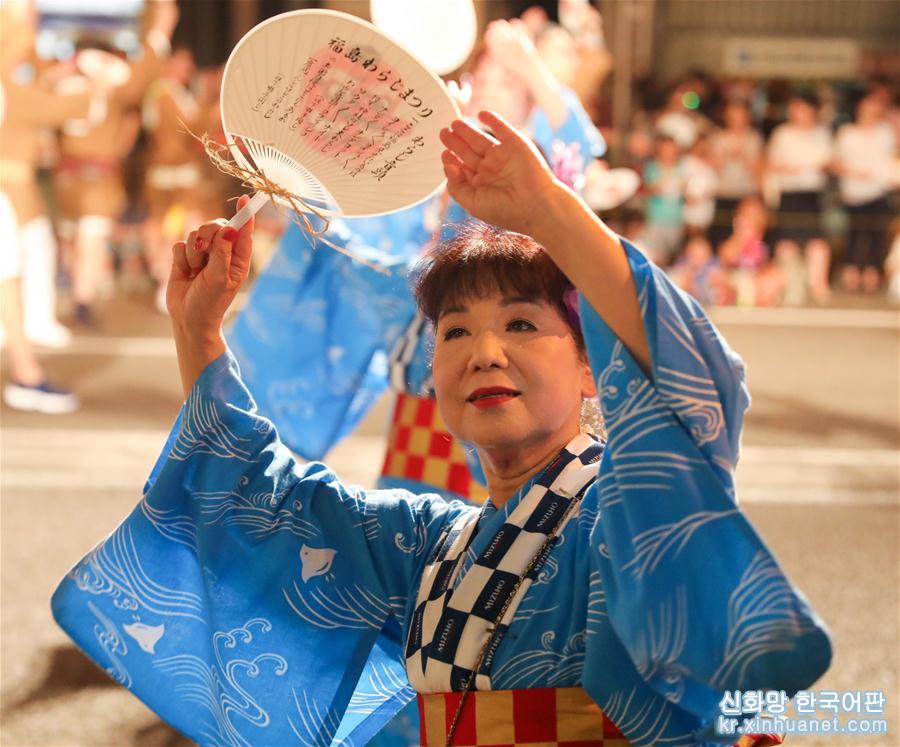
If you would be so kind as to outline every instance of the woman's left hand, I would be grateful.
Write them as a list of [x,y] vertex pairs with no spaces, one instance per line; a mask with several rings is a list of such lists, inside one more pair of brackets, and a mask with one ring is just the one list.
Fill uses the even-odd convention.
[[447,149],[441,154],[450,195],[471,215],[485,222],[516,232],[534,236],[537,220],[542,213],[541,204],[556,190],[566,189],[555,177],[534,145],[522,134],[493,112],[486,111],[479,114],[480,120],[492,130],[494,137],[460,120],[455,120],[449,129],[443,129],[440,134],[441,140]]

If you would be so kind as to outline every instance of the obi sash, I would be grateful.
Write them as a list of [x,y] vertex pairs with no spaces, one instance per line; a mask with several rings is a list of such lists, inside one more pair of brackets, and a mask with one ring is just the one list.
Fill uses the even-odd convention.
[[[516,747],[520,745],[540,745],[544,747],[628,747],[628,741],[581,687],[481,691],[471,691],[465,703],[452,743],[453,747]],[[448,732],[463,693],[418,694],[421,744],[425,747],[445,747]]]
[[[451,747],[518,747],[525,744],[546,747],[628,747],[628,740],[581,687],[481,691],[472,691],[465,702]],[[418,694],[418,705],[420,720],[420,740],[423,747],[445,747],[447,735],[459,705],[462,692]],[[733,747],[770,747],[783,743],[783,736],[774,734],[744,735]]]
[[483,504],[487,497],[487,489],[474,479],[467,465],[466,456],[462,446],[449,432],[440,415],[434,399],[398,393],[389,433],[387,450],[382,470],[382,478],[423,483],[445,494],[453,494],[470,503]]

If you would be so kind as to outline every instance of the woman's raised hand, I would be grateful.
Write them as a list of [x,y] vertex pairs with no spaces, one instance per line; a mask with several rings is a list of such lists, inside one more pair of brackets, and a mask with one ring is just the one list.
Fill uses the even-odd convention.
[[[167,290],[167,307],[177,332],[196,341],[219,339],[221,335],[221,326],[226,312],[249,273],[252,249],[253,219],[249,220],[239,231],[227,226],[224,219],[205,223],[189,235],[187,240],[173,245],[173,262]],[[238,211],[249,201],[249,197],[242,195],[237,204]]]
[[555,190],[565,189],[554,177],[547,164],[531,141],[495,113],[484,110],[478,117],[492,132],[493,136],[475,128],[461,120],[455,120],[449,129],[442,129],[440,136],[446,150],[441,154],[450,195],[474,217],[502,228],[533,236],[537,219],[541,213],[541,202]]

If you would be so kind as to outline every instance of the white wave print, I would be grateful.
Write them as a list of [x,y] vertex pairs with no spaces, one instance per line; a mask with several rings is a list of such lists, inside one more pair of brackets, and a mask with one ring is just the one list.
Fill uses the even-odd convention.
[[253,459],[253,454],[243,445],[251,442],[247,439],[240,438],[230,430],[219,416],[214,402],[205,399],[197,388],[190,395],[184,407],[184,411],[178,434],[170,454],[170,458],[181,461],[196,453],[201,453],[248,462]]
[[581,631],[571,636],[561,651],[556,650],[552,647],[557,635],[552,629],[541,635],[541,649],[525,652],[513,657],[491,675],[491,689],[509,689],[543,687],[567,686],[580,681],[585,659],[586,632]]
[[636,669],[646,681],[653,679],[657,684],[657,688],[666,699],[673,703],[679,703],[684,693],[684,679],[690,671],[678,661],[686,644],[688,607],[686,589],[680,585],[676,590],[674,599],[670,597],[660,604],[658,614],[648,611],[644,629],[639,635],[632,656]]
[[598,484],[598,497],[602,508],[608,508],[622,502],[621,490],[643,490],[666,491],[672,490],[680,481],[683,475],[688,475],[699,467],[708,468],[708,464],[702,457],[691,457],[675,452],[653,451],[627,451],[616,455],[613,459],[614,469],[601,475]]
[[212,647],[215,657],[214,665],[194,655],[182,654],[157,660],[154,665],[167,674],[186,680],[175,685],[175,691],[186,700],[198,705],[210,713],[213,719],[213,728],[206,727],[204,738],[214,744],[232,747],[249,747],[253,744],[242,736],[235,722],[239,719],[255,727],[264,728],[270,724],[269,715],[246,689],[237,682],[238,677],[254,679],[262,672],[262,664],[271,664],[275,676],[282,676],[289,666],[283,657],[273,652],[259,654],[252,658],[229,658],[228,653],[238,648],[239,644],[250,644],[254,639],[253,629],[257,628],[264,634],[272,629],[270,621],[260,618],[252,618],[242,627],[227,632],[221,631],[213,634]]
[[133,538],[130,526],[124,524],[115,530],[106,540],[91,551],[68,575],[81,590],[94,595],[111,595],[117,608],[133,611],[142,608],[161,615],[182,616],[201,620],[202,600],[194,593],[167,587],[151,579],[142,566]]
[[[605,401],[603,409],[604,419],[617,417],[621,409],[627,405],[627,398],[623,398],[619,385],[612,382],[615,376],[627,373],[627,366],[621,358],[621,343],[615,343],[613,349],[610,362],[599,374],[597,378],[597,386],[599,393],[599,399]],[[623,400],[617,403],[619,399]]]
[[379,518],[376,514],[366,514],[359,525],[363,528],[366,539],[370,542],[375,541],[378,537],[380,529]]
[[132,678],[119,657],[127,655],[128,651],[126,642],[119,634],[115,625],[89,600],[86,605],[98,620],[100,624],[93,627],[94,634],[101,648],[109,659],[110,665],[103,670],[113,679],[128,689],[132,686]]
[[403,553],[418,556],[423,552],[426,546],[427,532],[425,525],[420,523],[416,525],[414,532],[414,536],[411,541],[407,545],[405,534],[401,532],[396,533],[394,538],[396,547]]
[[742,687],[749,667],[758,657],[774,652],[794,649],[796,637],[815,630],[815,626],[796,612],[796,596],[773,559],[766,551],[760,550],[754,556],[729,598],[728,617],[729,632],[723,660],[711,679],[711,684],[722,689]]
[[[256,492],[246,495],[233,491],[214,491],[193,493],[192,498],[199,506],[203,522],[208,525],[217,524],[228,526],[240,526],[246,528],[251,536],[259,537],[282,531],[288,532],[302,539],[311,539],[319,535],[319,530],[317,526],[299,515],[302,508],[302,502],[297,499],[285,506],[285,492]],[[245,487],[250,480],[244,475],[239,482],[239,487]]]
[[723,433],[725,421],[721,403],[715,384],[710,378],[694,376],[684,372],[660,366],[658,370],[657,387],[666,397],[671,407],[686,425],[695,441],[699,445],[715,442]]
[[622,405],[616,418],[608,418],[608,447],[614,460],[627,453],[632,446],[641,443],[651,432],[668,430],[676,427],[671,410],[664,405],[655,389],[646,381],[640,382],[634,381],[636,390],[633,396]]
[[288,604],[300,618],[318,628],[327,629],[349,628],[354,629],[380,629],[391,610],[390,604],[381,600],[358,584],[344,589],[332,588],[326,590],[308,585],[303,590],[293,581],[293,593],[287,589],[283,589],[283,594]]
[[554,605],[550,607],[543,608],[529,607],[524,607],[520,605],[516,610],[514,617],[512,622],[519,622],[528,621],[539,615],[555,612],[558,609],[558,605]]
[[368,685],[358,684],[356,690],[350,700],[347,709],[347,713],[366,714],[372,713],[389,700],[401,692],[411,696],[416,693],[408,682],[401,678],[387,666],[383,664],[374,667],[368,674]]
[[388,596],[388,601],[394,615],[400,623],[403,628],[405,624],[406,608],[408,601],[408,597],[404,595]]
[[686,326],[684,322],[679,317],[674,320],[679,323],[677,327],[673,323],[673,319],[664,316],[660,318],[662,326],[669,331],[672,339],[680,344],[684,352],[686,353],[697,362],[702,370],[706,370],[706,362],[700,354],[691,336],[690,330]]
[[161,535],[173,542],[184,545],[196,553],[197,549],[197,530],[194,521],[180,512],[173,509],[161,510],[150,504],[146,495],[140,503],[141,512]]
[[599,507],[586,507],[583,501],[579,508],[579,511],[577,519],[577,526],[579,527],[579,531],[584,531],[596,524],[597,520],[601,515],[601,511]]
[[309,695],[306,690],[302,690],[302,703],[295,690],[292,689],[296,710],[296,718],[288,717],[289,723],[300,744],[306,747],[329,747],[340,723],[340,716],[332,709],[325,709],[321,707]]
[[605,715],[627,736],[629,744],[635,747],[655,747],[659,745],[668,745],[678,747],[695,744],[696,740],[693,734],[689,733],[664,737],[663,734],[666,730],[671,719],[671,712],[659,707],[658,701],[649,698],[639,707],[635,707],[634,702],[637,696],[637,688],[633,687],[626,693],[622,691],[614,693],[603,703],[599,703]]
[[721,511],[702,511],[689,515],[678,521],[649,529],[636,535],[634,539],[635,557],[623,566],[623,570],[630,567],[637,578],[641,578],[648,572],[653,572],[668,552],[672,552],[673,558],[687,545],[695,532],[701,527],[712,522],[737,513],[738,508]]
[[545,558],[532,585],[536,586],[548,583],[557,576],[559,569],[559,563],[554,558],[552,554],[548,554]]
[[606,605],[605,589],[602,580],[600,571],[593,571],[590,575],[586,620],[589,635],[596,630],[597,626],[605,622],[608,618],[608,613]]

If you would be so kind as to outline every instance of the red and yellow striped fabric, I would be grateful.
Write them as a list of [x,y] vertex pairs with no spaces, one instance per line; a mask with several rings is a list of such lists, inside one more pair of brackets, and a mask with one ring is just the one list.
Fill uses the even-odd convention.
[[[532,747],[627,747],[627,740],[582,688],[545,688],[470,692],[452,742],[453,747],[518,747],[523,744]],[[462,695],[458,692],[448,693],[422,694],[418,696],[422,744],[428,747],[443,747]]]
[[[484,691],[471,691],[467,699],[451,747],[628,747],[630,743],[581,687]],[[425,747],[444,747],[462,696],[462,692],[418,694],[421,744]],[[776,734],[744,735],[733,747],[771,747],[782,744],[784,737]]]
[[487,498],[487,490],[474,480],[468,468],[462,446],[448,431],[439,413],[434,399],[417,397],[407,394],[398,394],[388,440],[388,448],[382,471],[382,476],[413,480],[426,483],[454,493],[475,504],[482,504]]

